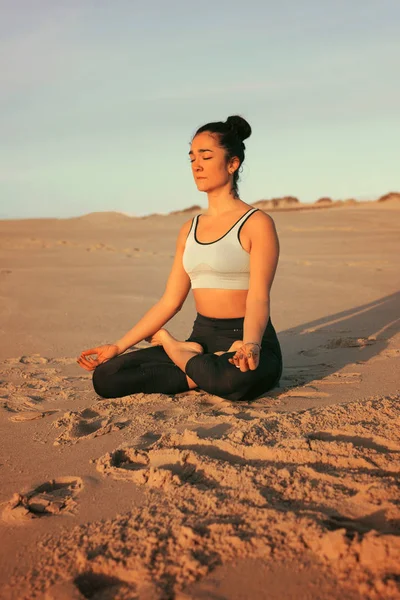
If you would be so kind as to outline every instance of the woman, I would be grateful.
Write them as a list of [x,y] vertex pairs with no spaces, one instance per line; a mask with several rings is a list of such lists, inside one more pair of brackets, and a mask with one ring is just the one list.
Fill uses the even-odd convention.
[[[243,164],[245,147],[243,140],[251,135],[250,125],[241,116],[229,116],[226,122],[213,122],[200,127],[193,137],[189,153],[193,175],[198,189],[208,194],[208,210],[183,223],[177,238],[175,259],[162,297],[139,321],[132,329],[116,342],[83,351],[77,361],[82,367],[93,371],[93,385],[97,394],[105,398],[116,398],[140,392],[175,394],[198,388],[229,400],[250,400],[277,386],[282,372],[282,357],[280,345],[270,317],[270,292],[279,257],[279,243],[273,218],[239,199],[237,184],[239,167]],[[163,327],[182,307],[191,287],[193,291],[197,314],[190,337],[184,341],[177,340]],[[128,349],[144,339],[153,346],[123,354]]]

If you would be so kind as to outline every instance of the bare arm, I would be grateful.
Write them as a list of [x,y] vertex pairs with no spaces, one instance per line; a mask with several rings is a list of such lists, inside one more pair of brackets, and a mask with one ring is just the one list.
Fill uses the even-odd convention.
[[246,312],[244,322],[244,342],[253,342],[260,343],[270,315],[270,292],[277,267],[280,249],[278,237],[273,219],[267,214],[261,212],[255,216],[251,224],[250,281],[249,289],[246,301]]
[[176,314],[180,311],[190,290],[190,279],[183,267],[182,258],[186,240],[191,225],[192,219],[184,223],[179,232],[176,244],[176,251],[174,260],[164,293],[159,301],[147,311],[134,327],[115,343],[119,351],[120,355],[127,349],[155,333],[161,328]]
[[243,343],[234,356],[227,360],[233,364],[243,372],[256,369],[259,363],[259,350],[255,347],[260,345],[270,314],[270,292],[279,260],[280,246],[274,222],[270,216],[260,211],[260,213],[255,213],[254,220],[250,222],[251,228],[250,273],[250,282],[248,294],[246,300],[246,310],[244,322]]

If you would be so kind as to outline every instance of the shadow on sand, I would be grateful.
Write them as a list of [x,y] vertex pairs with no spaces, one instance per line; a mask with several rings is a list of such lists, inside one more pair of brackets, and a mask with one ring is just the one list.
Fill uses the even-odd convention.
[[283,355],[283,371],[279,387],[273,390],[274,397],[293,386],[304,385],[313,380],[336,373],[348,365],[364,363],[377,356],[388,357],[400,356],[400,348],[388,349],[390,340],[400,331],[400,291],[365,304],[282,331],[278,333]]

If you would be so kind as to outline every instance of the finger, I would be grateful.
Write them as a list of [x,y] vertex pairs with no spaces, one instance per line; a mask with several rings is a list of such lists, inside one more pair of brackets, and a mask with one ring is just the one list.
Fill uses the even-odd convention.
[[95,358],[92,356],[85,356],[82,354],[78,357],[81,361],[82,360],[87,362],[87,364],[97,366],[95,365],[99,364],[99,355]]
[[83,363],[82,359],[78,359],[77,362],[80,366],[86,370],[90,370],[92,368],[87,365],[88,364]]
[[239,354],[239,366],[241,371],[244,372],[248,371],[249,370],[247,361],[247,357],[243,351],[242,350]]
[[80,357],[84,359],[82,360],[86,360],[91,364],[96,364],[98,362],[98,358],[96,359],[92,356],[87,356],[85,357]]
[[247,357],[247,349],[245,345],[244,345],[238,350],[239,359],[239,363],[241,366],[241,368],[244,367],[246,371],[247,369],[248,364]]
[[254,356],[254,357],[248,359],[248,363],[249,367],[250,370],[254,370],[257,368],[258,364],[258,356]]
[[250,370],[255,370],[257,366],[258,362],[258,353],[257,351],[249,350],[247,353],[247,359],[248,365]]
[[82,362],[82,363],[90,366],[91,364],[90,359],[87,357],[83,357],[81,354],[78,358],[78,361]]
[[94,368],[93,363],[86,359],[81,357],[79,357],[78,361],[81,366],[82,366],[88,370],[93,370]]
[[233,365],[239,367],[238,360],[238,353],[236,352],[233,356],[228,359],[229,362]]
[[87,359],[83,359],[91,361],[89,363],[93,369],[99,364],[100,364],[99,359],[94,359],[90,357]]
[[92,365],[95,360],[94,358],[90,357],[88,357],[80,355],[78,358],[78,359],[82,361],[86,364],[88,365]]
[[77,362],[81,368],[86,369],[84,370],[89,370],[89,368],[82,364],[82,363],[78,358]]
[[92,354],[98,354],[98,350],[97,348],[93,348],[91,349],[90,349],[82,351],[80,356],[86,356]]
[[248,358],[248,363],[250,371],[251,370],[255,370],[257,366],[257,358],[256,356],[252,356]]

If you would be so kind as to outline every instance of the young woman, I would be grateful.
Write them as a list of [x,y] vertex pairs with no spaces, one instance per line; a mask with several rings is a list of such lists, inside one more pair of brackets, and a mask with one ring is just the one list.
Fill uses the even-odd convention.
[[[250,125],[241,116],[229,116],[226,122],[213,122],[200,127],[193,137],[189,153],[194,179],[199,190],[208,193],[208,210],[183,223],[177,238],[175,259],[162,297],[139,321],[134,327],[115,343],[84,350],[77,361],[86,370],[93,370],[93,386],[98,395],[105,398],[116,398],[140,392],[174,394],[197,388],[229,400],[250,400],[277,386],[282,372],[282,357],[280,345],[270,317],[270,292],[279,257],[279,243],[273,218],[239,199],[237,184],[239,167],[243,164],[245,147],[243,140],[251,135]],[[197,314],[190,337],[184,341],[177,340],[163,327],[182,307],[191,288],[193,292]],[[152,346],[123,354],[126,350],[144,339]]]

